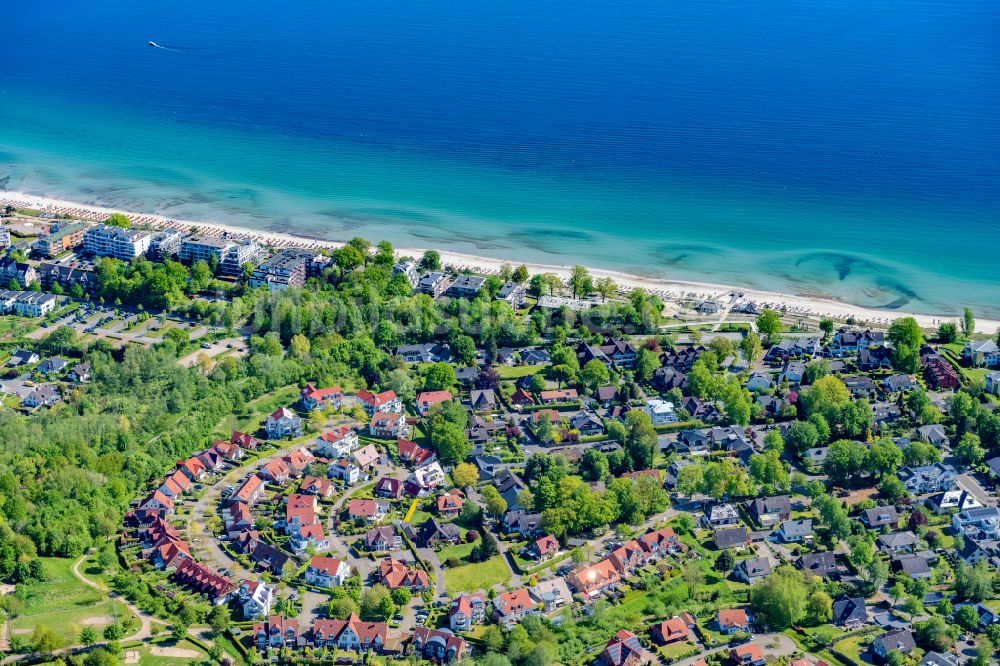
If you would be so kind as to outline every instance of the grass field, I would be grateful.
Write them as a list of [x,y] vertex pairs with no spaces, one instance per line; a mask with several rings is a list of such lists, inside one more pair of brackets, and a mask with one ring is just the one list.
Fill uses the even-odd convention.
[[465,561],[476,544],[474,543],[468,543],[466,544],[459,544],[448,546],[442,549],[437,553],[439,561],[443,563],[448,559],[453,557],[461,561]]
[[92,625],[100,633],[106,625],[111,623],[117,618],[119,622],[131,616],[131,612],[119,602],[112,602],[102,593],[80,582],[72,573],[73,560],[62,558],[43,558],[48,578],[45,582],[28,586],[19,615],[10,624],[11,632],[18,635],[30,636],[36,626],[43,625],[61,635],[67,643],[76,643],[83,625]]
[[545,365],[532,365],[528,366],[500,366],[496,368],[498,374],[501,379],[516,379],[537,373]]
[[192,663],[193,661],[205,659],[207,655],[193,643],[186,640],[176,643],[171,639],[142,645],[138,650],[138,665],[143,666],[180,666]]
[[460,592],[473,592],[480,589],[488,589],[497,584],[505,583],[510,578],[510,571],[502,560],[502,555],[498,555],[485,562],[465,565],[445,570],[445,581],[447,593],[452,596]]

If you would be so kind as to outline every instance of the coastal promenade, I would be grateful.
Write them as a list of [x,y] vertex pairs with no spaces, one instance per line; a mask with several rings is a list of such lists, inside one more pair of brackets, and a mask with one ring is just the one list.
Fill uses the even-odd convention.
[[[683,299],[709,299],[729,302],[730,308],[737,299],[752,302],[759,307],[784,311],[787,315],[808,318],[828,317],[840,322],[851,318],[859,325],[886,326],[899,317],[912,316],[922,327],[935,328],[943,321],[952,321],[961,315],[960,308],[950,315],[929,315],[896,310],[867,308],[826,298],[771,292],[710,283],[664,279],[640,276],[599,269],[588,269],[595,278],[611,277],[624,291],[640,287],[669,301]],[[185,230],[195,229],[202,234],[244,240],[251,240],[277,248],[336,249],[344,243],[294,234],[255,230],[217,223],[173,219],[162,215],[126,211],[71,202],[13,191],[0,192],[0,208],[8,205],[36,210],[53,215],[66,216],[97,222],[102,221],[112,213],[125,213],[134,223],[157,229],[171,228]],[[439,252],[442,262],[459,270],[467,269],[482,274],[496,274],[504,263],[521,264],[516,258],[500,259],[470,255],[434,248]],[[551,272],[565,280],[570,276],[572,266],[525,263],[531,273]],[[980,331],[992,333],[1000,329],[1000,320],[980,318],[976,321]],[[428,248],[396,248],[399,255],[420,256]]]

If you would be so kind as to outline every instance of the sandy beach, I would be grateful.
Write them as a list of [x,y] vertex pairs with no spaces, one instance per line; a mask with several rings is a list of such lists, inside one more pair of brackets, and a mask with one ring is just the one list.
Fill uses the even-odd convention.
[[[943,321],[956,320],[961,312],[939,315],[918,314],[904,311],[870,309],[829,299],[746,289],[740,287],[703,282],[651,278],[598,269],[589,269],[594,278],[611,277],[624,289],[642,288],[660,295],[668,300],[713,298],[725,303],[733,292],[739,292],[740,300],[753,301],[760,307],[769,307],[804,317],[829,317],[842,322],[851,317],[857,321],[886,327],[893,319],[912,315],[922,327],[935,328]],[[244,239],[252,239],[277,248],[296,247],[332,249],[341,246],[342,242],[312,238],[294,234],[261,231],[206,221],[178,220],[159,215],[132,212],[71,202],[14,191],[0,192],[0,207],[10,205],[100,222],[113,212],[126,213],[135,223],[157,228],[197,229],[200,233]],[[458,268],[467,268],[483,273],[496,273],[505,262],[516,266],[523,262],[514,257],[499,259],[452,252],[441,248],[433,248],[439,251],[443,263]],[[571,273],[571,266],[525,263],[531,273],[552,272],[565,279]],[[977,322],[977,331],[991,334],[1000,328],[1000,321],[980,318]],[[419,257],[426,248],[396,248],[397,255]]]

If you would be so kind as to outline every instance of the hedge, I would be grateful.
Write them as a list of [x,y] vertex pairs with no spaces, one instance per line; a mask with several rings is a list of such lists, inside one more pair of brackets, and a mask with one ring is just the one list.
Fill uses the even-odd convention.
[[657,433],[662,434],[677,432],[684,430],[701,428],[705,425],[701,420],[695,419],[659,426],[655,426],[654,428]]
[[573,401],[571,402],[556,403],[550,404],[528,405],[522,407],[522,411],[527,412],[539,411],[541,410],[550,409],[561,412],[578,411],[582,408],[582,401]]

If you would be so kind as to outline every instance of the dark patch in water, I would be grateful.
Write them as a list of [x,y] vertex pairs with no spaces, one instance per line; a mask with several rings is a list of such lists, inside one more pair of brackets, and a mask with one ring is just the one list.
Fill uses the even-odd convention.
[[654,259],[668,266],[677,266],[700,256],[721,255],[722,251],[718,248],[709,245],[677,243],[663,243],[654,247],[648,252]]

